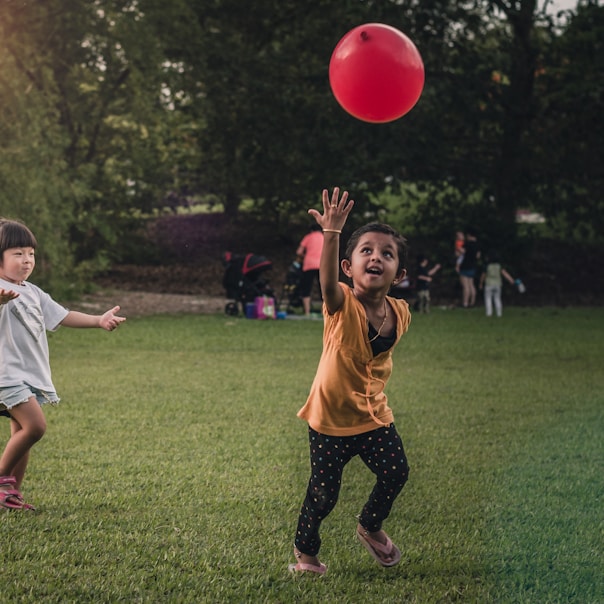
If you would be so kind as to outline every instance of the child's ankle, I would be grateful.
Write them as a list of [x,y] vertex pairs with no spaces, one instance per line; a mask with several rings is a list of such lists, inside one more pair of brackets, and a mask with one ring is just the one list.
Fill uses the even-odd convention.
[[381,529],[377,531],[373,532],[366,529],[359,523],[359,528],[363,531],[372,539],[380,543],[385,545],[387,542],[387,537],[385,532]]
[[301,552],[295,548],[294,550],[294,554],[297,560],[302,563],[316,566],[320,566],[320,562],[317,556],[313,556],[305,554]]

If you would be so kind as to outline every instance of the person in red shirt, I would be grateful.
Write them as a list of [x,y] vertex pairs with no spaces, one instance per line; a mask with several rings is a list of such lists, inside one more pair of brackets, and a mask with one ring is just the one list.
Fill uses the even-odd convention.
[[320,261],[324,238],[320,225],[313,223],[309,233],[302,240],[297,250],[297,254],[302,263],[302,275],[300,281],[299,290],[302,301],[305,316],[310,316],[311,312],[311,307],[312,291],[314,283],[318,281]]

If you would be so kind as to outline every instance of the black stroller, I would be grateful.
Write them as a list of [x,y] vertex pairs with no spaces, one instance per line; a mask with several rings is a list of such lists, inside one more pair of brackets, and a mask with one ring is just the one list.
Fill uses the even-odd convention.
[[234,255],[230,252],[226,252],[223,256],[223,262],[225,266],[225,272],[223,278],[223,285],[226,291],[227,298],[233,298],[225,305],[225,314],[232,316],[238,316],[241,308],[244,313],[246,304],[253,302],[257,296],[274,296],[273,292],[264,274],[272,268],[272,262],[263,256],[250,253],[243,255]]
[[302,299],[300,295],[300,285],[302,273],[302,265],[298,260],[294,260],[288,268],[282,290],[279,304],[279,308],[286,308],[286,312],[290,313],[294,309],[302,306]]

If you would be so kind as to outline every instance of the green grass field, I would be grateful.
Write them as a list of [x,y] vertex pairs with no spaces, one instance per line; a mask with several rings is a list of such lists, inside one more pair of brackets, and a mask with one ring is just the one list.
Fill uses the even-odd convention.
[[385,527],[404,554],[399,567],[381,569],[354,538],[356,519],[374,480],[357,458],[346,468],[340,501],[323,526],[322,558],[329,570],[324,579],[288,575],[295,527],[309,472],[306,425],[295,416],[306,397],[321,350],[321,321],[253,321],[216,316],[187,316],[132,319],[114,333],[63,328],[49,337],[55,384],[63,400],[58,408],[47,408],[48,432],[34,449],[23,491],[38,508],[38,513],[2,513],[0,602],[168,602],[491,603],[604,603],[603,559],[604,309],[506,309],[503,319],[486,319],[481,311],[435,311],[429,316],[416,316],[395,353],[395,371],[387,389],[411,467],[411,476]]

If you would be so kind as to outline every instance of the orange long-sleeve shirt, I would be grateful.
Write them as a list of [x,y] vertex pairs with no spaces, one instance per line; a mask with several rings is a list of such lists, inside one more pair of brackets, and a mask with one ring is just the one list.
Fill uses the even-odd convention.
[[[323,309],[324,319],[323,350],[307,402],[298,413],[298,417],[306,420],[313,429],[324,434],[336,436],[350,436],[370,431],[393,422],[393,416],[384,389],[392,371],[392,348],[374,357],[369,339],[366,313],[364,308],[347,285],[340,283],[345,295],[342,307],[331,316]],[[407,302],[392,298],[387,299],[396,316],[396,344],[408,329],[411,317]]]

